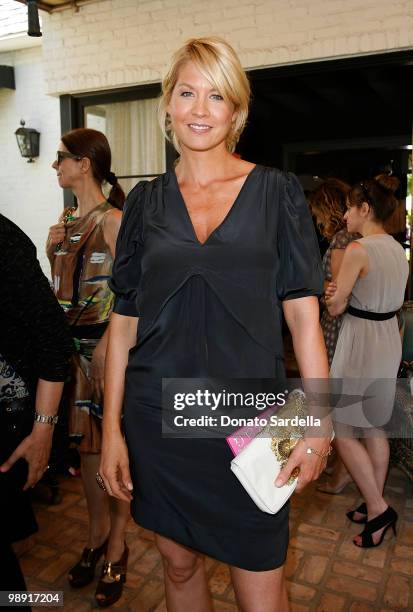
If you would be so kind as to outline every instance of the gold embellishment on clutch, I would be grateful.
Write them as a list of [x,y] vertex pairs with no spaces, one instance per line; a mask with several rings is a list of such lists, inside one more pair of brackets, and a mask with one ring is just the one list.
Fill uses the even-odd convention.
[[294,440],[290,438],[285,438],[281,439],[273,437],[271,440],[271,448],[276,456],[278,461],[282,463],[286,463],[288,459],[290,454],[295,446],[298,440]]
[[[280,463],[283,470],[292,451],[298,442],[304,436],[305,428],[299,426],[295,427],[280,425],[278,426],[269,426],[264,430],[267,435],[271,436],[271,449]],[[307,417],[307,411],[305,405],[305,397],[303,392],[295,390],[291,392],[287,401],[284,407],[276,413],[277,419],[284,420],[289,424],[293,417],[303,418]],[[291,474],[287,484],[292,484],[299,474],[300,470],[296,467]]]
[[[294,439],[283,439],[271,438],[271,448],[278,460],[281,464],[281,469],[283,469],[287,462],[290,454],[298,442],[298,438]],[[290,486],[298,476],[300,471],[299,467],[296,467],[291,473],[290,477],[287,482]]]

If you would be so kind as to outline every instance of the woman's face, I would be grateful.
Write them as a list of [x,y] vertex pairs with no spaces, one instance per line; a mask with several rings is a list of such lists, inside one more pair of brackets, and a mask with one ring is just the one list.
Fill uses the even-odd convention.
[[348,204],[347,210],[344,216],[347,226],[347,231],[350,233],[362,233],[362,228],[366,220],[366,216],[363,204],[360,208],[354,205],[350,207]]
[[200,71],[193,62],[187,62],[181,68],[167,108],[172,124],[173,129],[182,149],[187,149],[195,151],[207,151],[220,146],[224,146],[232,125],[232,122],[235,118],[234,105],[229,101],[224,99]]
[[[82,159],[63,158],[59,163],[57,159],[52,163],[52,167],[56,170],[58,182],[61,188],[72,188],[82,179],[81,164]],[[70,153],[62,142],[59,143],[58,151],[65,153]]]

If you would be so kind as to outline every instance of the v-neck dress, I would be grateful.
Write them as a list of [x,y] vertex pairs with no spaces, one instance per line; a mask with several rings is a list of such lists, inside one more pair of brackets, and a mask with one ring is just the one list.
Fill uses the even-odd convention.
[[288,542],[288,503],[275,516],[260,511],[230,470],[232,454],[224,438],[189,439],[161,437],[162,378],[280,378],[284,376],[281,324],[283,300],[319,295],[323,292],[323,276],[318,247],[310,214],[301,188],[295,176],[258,165],[249,174],[229,213],[202,245],[197,238],[174,172],[169,171],[150,182],[140,182],[127,197],[110,285],[116,296],[114,311],[121,315],[139,317],[137,345],[131,349],[125,378],[124,423],[134,489],[131,510],[135,521],[143,527],[234,566],[253,571],[271,570],[284,564]]

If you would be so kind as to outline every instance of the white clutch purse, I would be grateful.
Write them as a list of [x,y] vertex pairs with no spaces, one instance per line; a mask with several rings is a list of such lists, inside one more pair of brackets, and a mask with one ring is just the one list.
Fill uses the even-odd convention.
[[[274,483],[277,476],[286,463],[292,450],[300,438],[304,435],[305,427],[279,427],[268,425],[231,461],[231,469],[252,499],[262,511],[272,514],[277,513],[285,504],[296,488],[299,469],[294,470],[288,482],[281,487],[277,487]],[[294,390],[290,394],[287,404],[276,415],[282,419],[297,417],[301,418],[306,417],[308,413],[305,407],[305,394],[300,390]]]
[[281,468],[281,463],[276,457],[271,448],[271,438],[267,437],[262,437],[260,433],[252,442],[231,461],[231,469],[255,503],[262,511],[272,514],[277,513],[289,499],[293,492],[297,484],[297,478],[293,478],[282,487],[276,487],[274,482]]

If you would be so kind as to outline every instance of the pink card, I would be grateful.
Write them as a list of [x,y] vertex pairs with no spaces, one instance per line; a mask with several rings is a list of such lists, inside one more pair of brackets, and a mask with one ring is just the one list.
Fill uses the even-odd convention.
[[[226,437],[226,440],[231,449],[234,456],[237,456],[243,449],[247,447],[250,442],[259,434],[263,427],[258,425],[256,426],[248,426],[242,427],[235,431],[230,436]],[[260,414],[260,418],[266,418],[268,421],[270,416],[274,411],[273,407]]]

